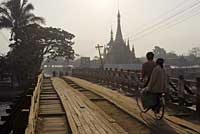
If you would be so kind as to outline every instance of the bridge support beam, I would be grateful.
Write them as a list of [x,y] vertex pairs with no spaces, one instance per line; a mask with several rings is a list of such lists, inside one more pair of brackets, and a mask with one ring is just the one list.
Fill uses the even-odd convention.
[[196,109],[197,115],[200,119],[200,77],[199,77],[197,78],[196,79],[197,83],[196,88],[197,86],[197,97],[196,100],[197,98],[196,103]]

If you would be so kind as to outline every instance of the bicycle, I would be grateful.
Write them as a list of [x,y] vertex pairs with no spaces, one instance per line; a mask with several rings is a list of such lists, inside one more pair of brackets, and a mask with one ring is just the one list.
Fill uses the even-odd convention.
[[143,91],[142,90],[138,90],[138,92],[136,96],[136,98],[137,104],[141,112],[144,113],[148,112],[149,110],[153,110],[155,117],[157,120],[161,120],[164,116],[165,110],[165,94],[160,95],[162,96],[158,96],[159,98],[159,105],[158,105],[151,107],[144,107],[143,103],[142,98],[144,95]]

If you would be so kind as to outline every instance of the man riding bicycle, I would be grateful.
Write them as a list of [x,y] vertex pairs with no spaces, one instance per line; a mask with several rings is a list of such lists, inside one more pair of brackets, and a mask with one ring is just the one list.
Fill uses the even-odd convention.
[[142,66],[141,78],[144,83],[144,86],[142,87],[146,87],[148,84],[153,70],[156,65],[156,64],[153,59],[154,59],[154,55],[153,52],[148,52],[146,55],[147,60]]
[[160,98],[162,94],[167,92],[168,86],[168,77],[166,72],[164,68],[164,59],[160,58],[159,57],[156,61],[156,66],[153,70],[149,81],[147,86],[147,90],[148,94],[149,94],[154,97],[151,98],[155,99],[155,106],[151,109],[155,112],[159,112],[160,108],[159,109],[160,103]]

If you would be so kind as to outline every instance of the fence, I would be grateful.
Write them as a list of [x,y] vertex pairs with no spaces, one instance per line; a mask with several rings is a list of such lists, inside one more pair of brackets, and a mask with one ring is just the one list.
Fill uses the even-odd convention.
[[27,125],[26,132],[24,133],[29,134],[35,134],[36,124],[38,115],[39,103],[40,93],[41,89],[41,85],[43,81],[43,74],[40,74],[39,78],[38,79],[37,86],[36,86],[34,91],[33,94],[31,101],[31,106],[29,115],[28,126]]
[[28,122],[29,110],[29,109],[31,105],[31,97],[33,93],[35,85],[35,81],[34,80],[25,87],[24,88],[24,92],[21,94],[15,97],[15,98],[12,102],[9,109],[6,109],[7,116],[3,116],[2,115],[1,120],[5,122],[0,126],[0,132],[1,134],[16,133],[24,133],[25,130]]
[[[135,92],[139,87],[142,84],[139,79],[140,75],[140,71],[135,71],[125,70],[121,69],[121,70],[116,69],[114,70],[106,68],[105,70],[99,69],[74,69],[72,74],[76,77],[90,81],[105,85],[113,89],[113,90],[117,89],[121,89],[126,92],[129,93],[134,94]],[[169,87],[169,93],[168,91],[169,100],[180,105],[190,107],[195,106],[194,108],[198,114],[199,116],[200,114],[200,78],[196,78],[196,82],[195,80],[185,80],[183,76],[178,77],[180,78],[170,78]]]

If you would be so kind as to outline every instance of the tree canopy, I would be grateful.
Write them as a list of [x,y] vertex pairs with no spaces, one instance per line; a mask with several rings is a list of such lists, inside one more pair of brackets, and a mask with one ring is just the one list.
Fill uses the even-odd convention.
[[72,40],[75,36],[68,32],[59,28],[48,27],[44,27],[38,24],[44,24],[45,20],[41,17],[39,17],[32,13],[32,10],[34,10],[34,6],[26,0],[8,0],[1,3],[0,8],[0,29],[6,28],[11,30],[11,39],[14,41],[8,46],[11,48],[7,55],[0,59],[1,63],[0,66],[2,72],[2,64],[4,64],[7,71],[12,75],[13,79],[17,79],[18,83],[21,85],[29,79],[31,79],[35,77],[38,71],[41,67],[43,61],[45,55],[48,58],[54,58],[58,56],[66,57],[64,58],[69,59],[74,59],[74,51],[72,47],[74,43]]
[[155,56],[155,58],[162,58],[166,59],[167,53],[165,49],[163,48],[158,47],[160,46],[155,46],[153,50],[153,52]]
[[34,10],[34,6],[30,3],[28,3],[28,0],[7,0],[9,1],[2,2],[0,8],[0,29],[4,28],[11,29],[12,34],[11,35],[11,39],[13,35],[13,32],[14,34],[16,29],[26,26],[30,24],[44,24],[45,22],[43,18],[41,17],[39,17],[32,13],[32,10]]
[[49,58],[54,58],[58,56],[61,56],[66,58],[67,59],[73,59],[74,57],[74,51],[72,47],[72,45],[75,43],[71,40],[75,37],[74,35],[59,28],[45,27],[35,24],[33,24],[22,28],[20,28],[16,31],[15,42],[11,44],[10,43],[11,50],[8,54],[8,60],[10,64],[10,69],[13,74],[14,72],[16,76],[23,80],[32,77],[37,73],[41,66],[41,65],[45,55]]
[[195,47],[190,50],[189,51],[189,55],[192,55],[196,57],[200,57],[200,47]]

